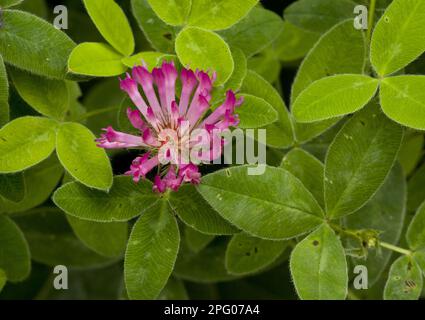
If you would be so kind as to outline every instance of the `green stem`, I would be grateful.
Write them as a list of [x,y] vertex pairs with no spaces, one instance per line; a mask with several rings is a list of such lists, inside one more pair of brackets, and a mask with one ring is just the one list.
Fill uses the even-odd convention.
[[112,111],[119,110],[120,107],[116,107],[110,107],[99,109],[93,110],[95,111],[88,112],[75,119],[75,121],[81,121],[94,116]]
[[400,253],[404,255],[410,255],[413,253],[410,250],[404,249],[394,245],[384,242],[379,242],[379,245],[384,248]]
[[[359,240],[363,240],[358,236],[358,232],[355,230],[351,230],[345,229],[340,226],[336,224],[330,224],[330,225],[333,229],[341,234]],[[403,254],[404,255],[411,255],[412,253],[411,251],[391,244],[384,242],[379,241],[379,246],[386,249]]]
[[376,7],[376,0],[370,0],[369,11],[368,23],[367,36],[367,40],[368,46],[369,46],[371,39],[372,31],[374,24],[375,13]]

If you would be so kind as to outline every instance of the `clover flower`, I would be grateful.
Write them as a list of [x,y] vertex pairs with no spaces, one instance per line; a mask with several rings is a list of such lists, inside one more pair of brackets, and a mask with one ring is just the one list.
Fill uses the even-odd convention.
[[146,152],[134,159],[129,170],[126,174],[132,176],[135,183],[145,178],[148,173],[157,168],[157,172],[154,181],[154,191],[160,193],[170,190],[177,191],[184,182],[195,184],[199,184],[201,177],[198,167],[200,163],[210,163],[221,157],[226,142],[222,135],[224,131],[239,124],[238,115],[234,113],[236,108],[242,104],[243,99],[237,99],[233,91],[229,90],[223,103],[214,110],[210,110],[215,73],[210,77],[207,72],[182,68],[180,76],[173,62],[164,62],[160,68],[154,68],[150,73],[145,66],[137,66],[132,69],[132,75],[128,74],[124,80],[120,80],[120,86],[129,96],[137,109],[127,108],[127,116],[133,127],[137,129],[140,134],[134,135],[116,131],[111,127],[104,129],[105,133],[97,140],[98,146],[106,149],[125,148],[132,148],[142,149]]

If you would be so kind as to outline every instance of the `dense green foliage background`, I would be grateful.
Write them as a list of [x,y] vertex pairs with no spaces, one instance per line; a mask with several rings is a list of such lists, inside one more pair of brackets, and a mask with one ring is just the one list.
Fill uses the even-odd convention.
[[[79,0],[0,0],[1,11],[0,39],[0,299],[414,299],[423,298],[423,279],[425,268],[425,165],[424,161],[425,85],[425,0],[327,0],[269,1],[243,0],[216,1],[200,0]],[[219,105],[227,89],[237,90],[246,100],[240,110],[241,128],[267,128],[267,166],[264,176],[247,176],[247,166],[204,166],[201,186],[183,186],[179,192],[159,196],[153,193],[150,180],[135,184],[124,175],[137,151],[105,151],[95,146],[94,140],[108,124],[126,131],[131,130],[125,116],[126,100],[117,78],[143,59],[151,69],[167,59],[184,66],[218,71],[213,105]],[[360,3],[369,7],[369,30],[360,31],[353,28],[354,7]],[[53,267],[63,264],[69,268],[69,290],[55,290]],[[52,8],[63,3],[69,10],[68,30],[58,31],[51,24],[57,15]],[[368,267],[368,290],[354,289],[354,266]]]

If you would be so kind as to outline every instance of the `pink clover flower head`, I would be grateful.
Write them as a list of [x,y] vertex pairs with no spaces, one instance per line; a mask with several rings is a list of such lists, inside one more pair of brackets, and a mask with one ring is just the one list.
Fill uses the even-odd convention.
[[168,190],[177,191],[183,183],[199,184],[201,182],[200,163],[209,163],[221,156],[225,144],[221,133],[229,128],[238,126],[239,120],[236,110],[243,102],[243,98],[237,99],[233,91],[227,91],[225,101],[213,111],[210,110],[214,82],[216,77],[215,73],[211,76],[206,72],[198,70],[194,71],[184,68],[179,74],[173,62],[163,62],[162,67],[154,68],[150,73],[145,66],[137,66],[132,69],[132,73],[120,81],[120,88],[126,92],[136,107],[127,109],[127,116],[131,124],[140,133],[136,135],[116,131],[111,126],[102,130],[106,131],[96,140],[99,147],[107,149],[126,148],[145,150],[141,155],[134,159],[127,174],[132,176],[135,182],[145,179],[147,174],[157,168],[153,189],[156,193],[163,193]]

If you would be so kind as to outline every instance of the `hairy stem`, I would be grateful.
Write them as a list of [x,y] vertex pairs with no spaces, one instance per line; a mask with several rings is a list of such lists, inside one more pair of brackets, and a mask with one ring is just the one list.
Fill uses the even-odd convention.
[[367,36],[367,41],[369,47],[371,39],[371,38],[375,15],[376,5],[376,0],[370,0],[369,11],[368,23]]
[[412,253],[411,251],[403,248],[401,248],[397,246],[384,242],[379,242],[379,245],[384,248],[400,253],[404,255],[411,255]]

